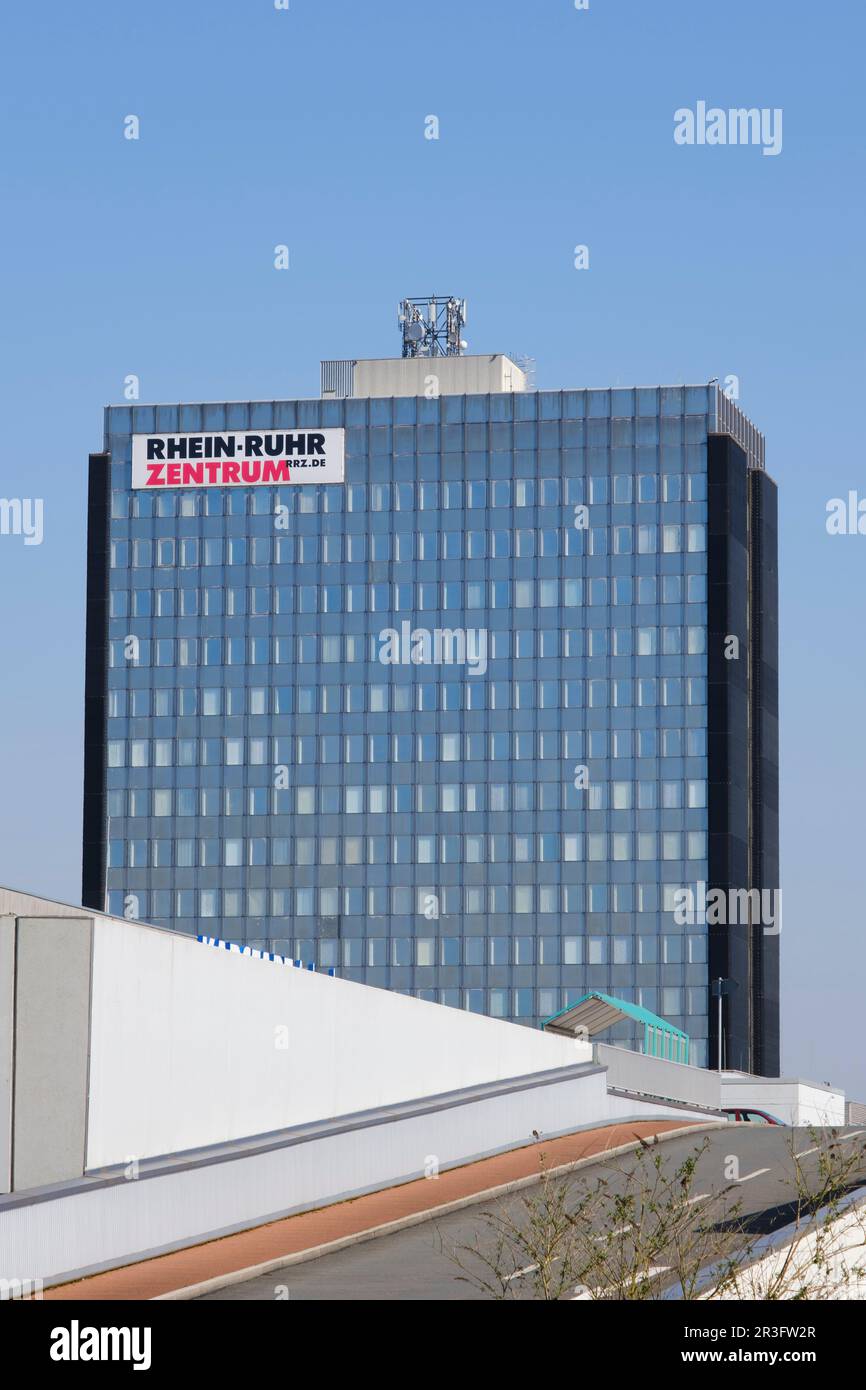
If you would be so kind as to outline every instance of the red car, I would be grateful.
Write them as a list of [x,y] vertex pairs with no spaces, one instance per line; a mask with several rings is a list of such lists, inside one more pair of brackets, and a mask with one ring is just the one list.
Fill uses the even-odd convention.
[[782,1121],[766,1112],[760,1110],[741,1108],[726,1108],[722,1111],[730,1117],[732,1121],[769,1125],[782,1125]]

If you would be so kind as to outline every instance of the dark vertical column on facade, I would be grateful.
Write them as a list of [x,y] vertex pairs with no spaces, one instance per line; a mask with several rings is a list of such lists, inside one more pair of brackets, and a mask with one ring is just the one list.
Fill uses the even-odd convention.
[[[729,891],[750,887],[750,807],[749,474],[747,455],[728,435],[710,435],[708,447],[708,890],[721,889],[729,903]],[[708,917],[710,979],[730,981],[723,999],[723,1064],[732,1069],[752,1070],[752,947],[750,923],[715,921]],[[716,999],[711,999],[709,1065],[719,1065],[718,1011]]]
[[[756,889],[768,908],[779,886],[778,593],[777,487],[763,470],[749,468],[746,454],[728,435],[712,435],[708,441],[708,757],[709,889],[722,889],[727,909],[736,900],[737,913],[725,912],[726,921],[708,922],[710,981],[722,978],[730,983],[723,999],[723,1061],[727,1067],[772,1075],[779,1073],[779,928],[754,909]],[[718,1013],[714,1000],[710,1015],[710,1065],[719,1065]],[[744,911],[749,889],[752,893],[753,912]]]
[[87,552],[83,835],[82,878],[82,904],[103,911],[107,851],[105,770],[106,766],[108,620],[110,458],[108,454],[100,453],[89,456]]
[[[773,894],[780,884],[779,843],[778,602],[778,501],[776,484],[761,470],[750,471],[751,646],[752,834],[753,886]],[[779,921],[769,930],[755,931],[753,940],[754,1013],[755,1017],[754,1068],[763,1075],[780,1074],[779,959]]]

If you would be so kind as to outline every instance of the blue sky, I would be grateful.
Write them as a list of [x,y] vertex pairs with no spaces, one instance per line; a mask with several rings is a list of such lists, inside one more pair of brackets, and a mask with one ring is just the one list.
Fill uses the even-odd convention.
[[[860,1019],[866,982],[863,591],[866,537],[826,535],[826,501],[866,485],[861,437],[864,205],[861,63],[866,29],[863,7],[838,0],[731,0],[720,6],[685,0],[592,0],[584,13],[569,0],[440,0],[432,5],[396,0],[294,0],[286,13],[267,0],[91,1],[81,6],[8,6],[2,23],[4,143],[0,494],[45,499],[43,545],[0,535],[3,671],[0,687],[0,882],[70,899],[79,897],[86,454],[101,444],[101,405],[121,400],[126,374],[139,375],[142,401],[316,396],[320,357],[396,355],[395,303],[403,294],[454,293],[469,299],[469,350],[531,354],[540,388],[740,378],[740,404],[768,437],[768,467],[780,485],[782,638],[783,1054],[785,1071],[840,1082],[866,1100],[866,1068]],[[783,152],[772,159],[755,147],[679,147],[673,142],[674,110],[702,101],[721,107],[783,108]],[[273,270],[275,244],[290,246],[291,270]],[[575,244],[589,245],[590,270],[573,269]],[[139,116],[140,140],[123,139],[124,117]],[[439,118],[440,139],[424,140],[425,116]]]

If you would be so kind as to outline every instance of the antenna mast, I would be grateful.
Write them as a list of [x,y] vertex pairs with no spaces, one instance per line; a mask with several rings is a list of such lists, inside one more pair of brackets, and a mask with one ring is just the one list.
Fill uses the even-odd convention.
[[466,301],[454,297],[429,296],[430,297],[406,298],[398,305],[398,324],[402,332],[402,357],[460,356],[468,346],[461,336],[466,320]]

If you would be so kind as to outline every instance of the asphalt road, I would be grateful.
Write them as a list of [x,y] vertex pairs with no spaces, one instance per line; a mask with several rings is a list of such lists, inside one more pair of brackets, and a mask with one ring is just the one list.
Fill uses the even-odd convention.
[[[470,1270],[480,1268],[470,1250],[477,1241],[489,1250],[491,1238],[483,1213],[489,1209],[520,1216],[522,1193],[492,1202],[483,1200],[454,1213],[305,1262],[203,1296],[202,1301],[258,1300],[263,1301],[484,1300],[490,1297],[470,1281],[463,1280],[453,1252],[464,1249],[461,1259]],[[716,1222],[723,1214],[717,1193],[728,1187],[727,1201],[739,1203],[738,1218],[759,1235],[785,1225],[792,1218],[788,1204],[796,1195],[792,1147],[811,1186],[818,1183],[820,1156],[809,1130],[745,1125],[733,1126],[667,1141],[659,1145],[666,1175],[672,1175],[706,1139],[708,1148],[700,1157],[688,1194],[696,1209],[711,1212]],[[627,1171],[636,1161],[629,1155],[612,1161],[601,1159],[568,1179],[572,1198],[604,1176],[612,1190],[621,1191],[628,1185]],[[839,1130],[843,1151],[859,1153],[858,1166],[849,1176],[866,1177],[866,1163],[863,1158],[866,1130]],[[512,1285],[515,1297],[533,1297],[531,1278],[517,1273]]]

